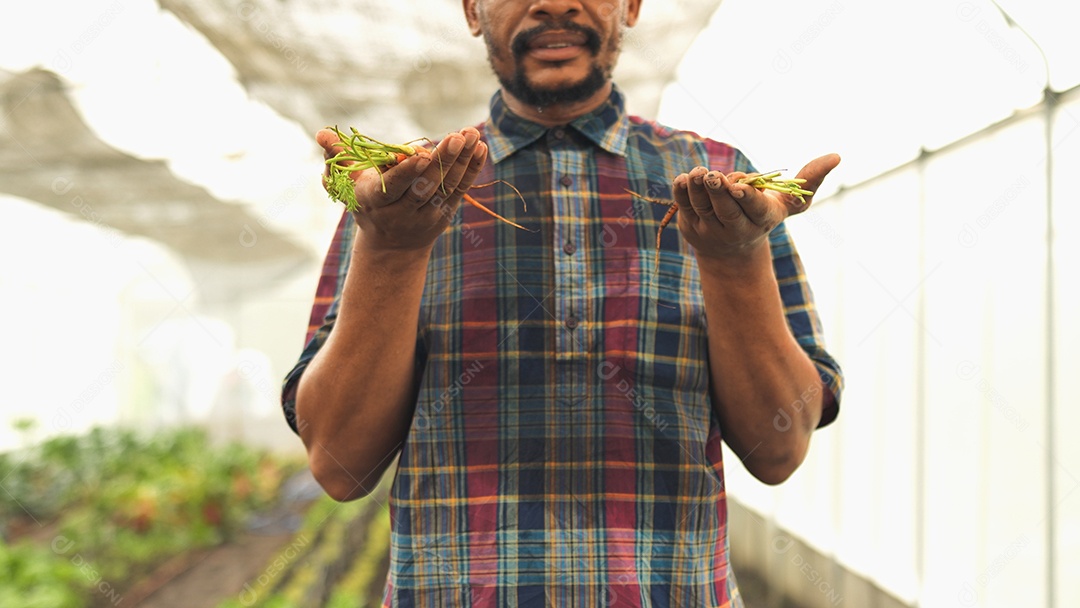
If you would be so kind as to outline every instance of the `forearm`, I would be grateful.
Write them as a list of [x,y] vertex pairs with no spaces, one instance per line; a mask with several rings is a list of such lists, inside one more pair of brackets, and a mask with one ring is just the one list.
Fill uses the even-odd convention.
[[296,406],[298,423],[314,475],[330,495],[342,501],[366,495],[373,488],[406,438],[413,413],[416,390],[416,333],[429,250],[380,252],[365,249],[362,232],[357,237],[333,330],[302,376],[298,387]]
[[816,367],[797,342],[787,324],[767,241],[739,261],[704,259],[698,256],[707,317],[712,397],[725,440],[755,477],[769,484],[781,483],[798,467],[807,452],[810,436],[821,417],[823,392]]

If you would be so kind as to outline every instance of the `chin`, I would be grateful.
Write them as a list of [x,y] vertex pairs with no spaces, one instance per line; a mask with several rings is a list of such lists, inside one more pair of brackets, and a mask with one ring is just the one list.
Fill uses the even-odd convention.
[[587,78],[579,75],[575,78],[563,77],[543,77],[530,80],[529,87],[538,93],[546,95],[560,94],[565,92],[583,87]]
[[546,73],[527,75],[523,70],[519,70],[512,79],[500,79],[503,88],[525,103],[542,107],[560,104],[568,104],[583,101],[592,97],[606,85],[609,79],[606,71],[594,64],[587,71],[575,70],[571,74],[569,70],[545,70]]

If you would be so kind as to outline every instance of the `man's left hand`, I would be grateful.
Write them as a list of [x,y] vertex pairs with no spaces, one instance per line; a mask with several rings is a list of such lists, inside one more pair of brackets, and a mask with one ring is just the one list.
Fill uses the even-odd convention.
[[[768,190],[761,191],[747,184],[736,183],[747,174],[737,172],[726,175],[718,171],[710,171],[704,167],[697,167],[690,172],[679,175],[673,182],[674,198],[679,210],[678,223],[682,235],[695,250],[698,256],[719,259],[732,259],[747,258],[767,239],[769,232],[789,216],[803,212],[810,206],[813,196],[806,196],[804,202],[794,195]],[[807,180],[801,188],[816,192],[825,177],[840,161],[838,154],[829,154],[811,161],[799,171],[797,177]]]

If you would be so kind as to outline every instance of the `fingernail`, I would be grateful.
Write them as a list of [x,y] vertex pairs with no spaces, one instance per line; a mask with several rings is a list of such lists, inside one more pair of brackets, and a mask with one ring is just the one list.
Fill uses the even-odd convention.
[[739,199],[743,198],[745,193],[740,189],[736,189],[731,191],[731,196],[732,194],[733,198]]
[[465,147],[470,148],[474,146],[478,139],[478,135],[475,131],[469,130],[465,135]]
[[708,177],[705,182],[706,186],[711,189],[715,190],[721,188],[722,185],[719,179],[715,177]]
[[462,149],[464,145],[464,141],[459,137],[452,137],[448,145],[448,150],[451,154],[455,154],[459,153]]

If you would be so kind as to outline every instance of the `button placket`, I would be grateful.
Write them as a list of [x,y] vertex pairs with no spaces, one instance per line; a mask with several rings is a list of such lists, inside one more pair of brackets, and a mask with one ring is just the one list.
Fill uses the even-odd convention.
[[586,214],[587,197],[578,189],[572,188],[576,175],[585,164],[583,156],[587,153],[569,144],[570,136],[561,129],[553,129],[550,134],[552,166],[552,194],[554,217],[553,245],[562,250],[562,255],[556,255],[555,263],[556,301],[554,316],[561,326],[556,338],[556,358],[565,361],[580,359],[586,348],[587,336],[578,328],[585,320],[582,314],[586,296],[584,256],[578,255],[579,243],[583,243],[585,226],[582,221]]

